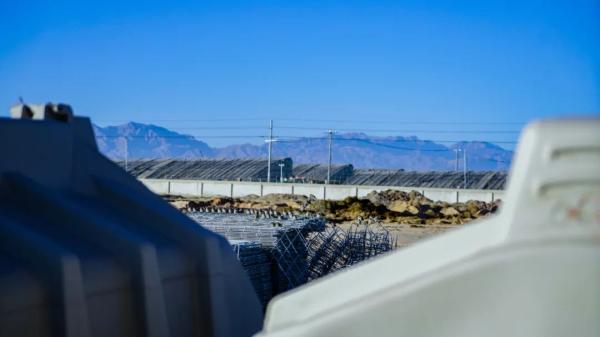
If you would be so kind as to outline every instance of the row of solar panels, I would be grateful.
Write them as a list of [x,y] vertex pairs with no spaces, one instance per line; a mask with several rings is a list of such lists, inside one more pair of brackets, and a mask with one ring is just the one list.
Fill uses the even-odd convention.
[[[422,172],[398,170],[368,169],[354,169],[352,165],[332,165],[330,175],[330,182],[338,184],[387,186],[425,187],[432,188],[464,188],[466,183],[466,188],[500,190],[504,189],[507,177],[507,172],[497,171],[470,171],[465,174],[461,172]],[[138,160],[119,163],[122,167],[126,167],[131,174],[139,178],[154,179],[188,179],[211,180],[250,181],[267,181],[267,160],[259,159],[211,159],[191,160],[169,159],[171,160]],[[271,167],[271,180],[278,181],[282,172],[284,178],[297,182],[316,183],[321,183],[327,180],[328,165],[316,164],[302,164],[294,166],[290,158],[272,160]]]

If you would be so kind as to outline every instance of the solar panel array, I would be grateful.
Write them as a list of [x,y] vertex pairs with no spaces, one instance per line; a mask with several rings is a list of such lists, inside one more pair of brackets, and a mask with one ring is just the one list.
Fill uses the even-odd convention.
[[[300,164],[294,166],[292,174],[295,181],[298,181],[310,183],[321,183],[326,181],[327,177],[327,165],[315,164]],[[348,179],[352,175],[354,170],[352,165],[348,164],[344,165],[331,165],[330,181],[336,183],[342,183]]]
[[[127,170],[133,175],[139,178],[164,179],[188,179],[211,180],[248,181],[267,181],[267,160],[261,159],[215,159],[181,160],[136,160],[127,162]],[[436,171],[424,172],[382,169],[354,169],[352,165],[332,165],[331,172],[331,182],[336,184],[415,187],[432,188],[465,188],[463,172],[442,172]],[[291,158],[286,158],[271,161],[271,181],[279,181],[281,169],[278,164],[283,163],[283,176],[297,182],[316,183],[321,183],[327,180],[327,165],[317,164],[301,164],[294,167]],[[506,186],[507,172],[499,171],[468,171],[466,188],[475,189],[481,189],[502,190]],[[125,162],[118,162],[121,166],[125,167]]]
[[[212,180],[249,181],[267,181],[267,171],[268,161],[263,159],[197,159],[191,160],[169,159],[167,160],[136,160],[127,162],[127,171],[138,178],[159,179],[189,179]],[[292,168],[293,164],[290,158],[274,159],[271,163],[271,181],[279,181],[281,170],[278,164],[283,164],[283,176],[288,177],[292,175]],[[118,164],[125,168],[125,162],[121,160]]]
[[[343,183],[353,185],[368,185],[417,187],[430,188],[464,188],[464,177],[462,172],[421,172],[397,170],[354,170],[353,174]],[[467,184],[466,188],[473,189],[480,189],[501,190],[505,188],[508,172],[486,171],[469,171],[467,174]]]

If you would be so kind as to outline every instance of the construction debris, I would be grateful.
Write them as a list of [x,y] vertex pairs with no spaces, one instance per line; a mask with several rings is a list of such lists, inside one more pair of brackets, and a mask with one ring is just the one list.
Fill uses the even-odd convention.
[[234,252],[251,281],[252,284],[264,308],[268,302],[272,297],[271,264],[269,256],[263,248],[261,244],[255,242],[243,240],[230,240]]
[[307,264],[308,250],[307,236],[311,233],[325,230],[325,219],[319,217],[279,220],[274,222],[272,218],[257,218],[249,214],[225,213],[215,214],[209,213],[193,212],[188,215],[205,227],[224,236],[229,240],[235,242],[240,240],[253,242],[260,245],[266,253],[273,264],[272,289],[275,294],[294,288],[307,282],[308,278]]
[[465,203],[451,203],[440,201],[434,201],[427,198],[417,191],[406,192],[395,190],[388,190],[380,192],[371,192],[364,199],[354,198],[347,198],[340,201],[318,200],[309,204],[307,210],[322,214],[329,220],[335,222],[342,222],[353,221],[357,219],[366,219],[372,221],[381,221],[387,223],[414,224],[461,224],[487,215],[497,211],[501,201],[487,202],[471,200]]
[[356,223],[351,225],[347,230],[337,226],[329,228],[312,236],[309,242],[309,279],[311,280],[319,278],[333,272],[350,266],[394,249],[396,245],[396,241],[384,227],[380,225],[368,225]]
[[317,278],[393,249],[396,242],[383,227],[358,223],[346,228],[327,225],[323,217],[309,217],[274,221],[270,218],[256,218],[250,214],[236,213],[213,213],[194,212],[187,214],[206,228],[225,236],[230,242],[236,255],[247,273],[261,301],[265,306],[272,296],[291,289]]
[[495,213],[501,204],[500,200],[486,202],[473,200],[466,202],[451,203],[431,200],[416,191],[407,192],[395,190],[388,190],[379,192],[371,192],[362,199],[351,197],[339,201],[325,200],[317,200],[316,198],[299,195],[271,194],[263,197],[251,196],[240,198],[217,197],[207,198],[196,198],[166,197],[170,202],[179,209],[190,212],[215,213],[238,213],[249,214],[258,219],[291,220],[320,216],[325,217],[328,221],[337,223],[353,221],[360,219],[373,222],[409,224],[442,224],[457,225]]

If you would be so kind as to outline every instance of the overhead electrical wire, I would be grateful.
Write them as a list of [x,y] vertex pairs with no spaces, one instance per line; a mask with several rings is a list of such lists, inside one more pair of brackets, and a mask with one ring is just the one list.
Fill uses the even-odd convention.
[[[247,138],[268,139],[268,136],[260,135],[204,135],[191,134],[187,135],[160,135],[161,138],[174,139],[188,139],[193,138],[200,141],[203,138],[237,138],[242,139]],[[302,140],[327,140],[327,137],[294,136],[276,136],[278,142],[282,142]],[[467,142],[464,140],[449,140],[427,139],[394,139],[393,142],[412,142],[416,141],[423,142],[446,143],[456,143]],[[143,139],[147,139],[147,136],[139,135],[98,135],[97,138],[124,138]],[[517,144],[517,141],[507,141],[485,140],[477,140],[473,142],[501,143],[499,144]],[[365,139],[360,138],[334,137],[333,140],[351,140],[360,141]]]
[[[403,147],[384,142],[401,143],[426,142],[439,143],[449,143],[453,144],[466,142],[463,140],[439,139],[384,139],[395,136],[380,137],[376,140],[353,137],[336,136],[333,140],[339,142],[358,142],[380,147],[402,151],[425,152],[454,152],[455,150],[450,148],[444,149],[426,149],[419,147]],[[283,118],[276,121],[312,122],[327,123],[392,124],[411,125],[449,125],[456,126],[476,125],[478,126],[521,125],[525,122],[459,122],[455,121],[441,122],[389,121],[361,121],[326,119],[303,119]],[[446,130],[411,129],[335,128],[339,132],[381,133],[436,134],[496,134],[515,135],[521,132],[514,130],[454,130],[450,129]],[[175,139],[179,138],[184,139],[269,139],[263,135],[216,135],[180,134],[182,135],[158,135],[162,138]],[[145,120],[141,122],[189,122],[196,122],[211,123],[216,122],[265,121],[265,118],[217,118],[213,119],[157,119]],[[174,130],[265,130],[265,126],[245,126],[235,125],[213,126],[197,126],[169,127]],[[291,136],[276,136],[278,143],[291,143],[303,140],[310,141],[326,141],[329,137]],[[281,125],[275,129],[292,130],[309,130],[326,132],[332,128],[319,127]],[[149,139],[143,135],[99,135],[99,138]],[[514,145],[517,141],[494,140],[475,140],[479,142]],[[508,161],[490,158],[485,158],[470,152],[467,156],[502,163],[509,163]]]
[[[344,123],[373,124],[387,124],[418,125],[526,125],[526,121],[517,122],[489,121],[437,121],[433,122],[429,121],[399,120],[361,120],[339,119],[321,119],[299,118],[280,118],[278,119],[274,119],[275,122],[288,121],[297,123],[298,122],[331,123]],[[168,119],[145,119],[137,120],[136,123],[169,122],[227,122],[250,121],[258,121],[267,123],[271,118],[236,118],[191,119],[182,118]],[[95,119],[94,122],[122,122],[126,123],[131,122],[130,120],[118,119]]]

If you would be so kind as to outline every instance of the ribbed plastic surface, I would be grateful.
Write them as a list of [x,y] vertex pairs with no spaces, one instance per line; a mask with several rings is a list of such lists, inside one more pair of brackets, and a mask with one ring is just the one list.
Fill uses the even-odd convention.
[[62,113],[40,120],[0,119],[0,336],[250,336],[262,327],[261,306],[249,281],[224,238],[204,229],[169,205],[98,152],[89,120],[68,115],[66,119]]
[[282,295],[269,303],[264,330],[256,337],[325,336],[409,336],[500,337],[509,336],[538,337],[557,336],[600,336],[600,193],[600,118],[543,121],[529,125],[522,135],[511,172],[505,202],[497,216],[446,233],[321,279]]

